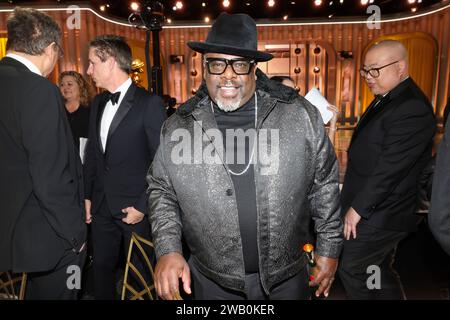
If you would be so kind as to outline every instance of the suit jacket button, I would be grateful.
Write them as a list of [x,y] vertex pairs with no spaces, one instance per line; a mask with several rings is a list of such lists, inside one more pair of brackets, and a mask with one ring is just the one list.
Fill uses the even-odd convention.
[[233,194],[233,190],[231,189],[227,189],[226,192],[227,196],[232,196]]
[[109,166],[106,166],[105,169],[105,171],[109,171],[110,170]]

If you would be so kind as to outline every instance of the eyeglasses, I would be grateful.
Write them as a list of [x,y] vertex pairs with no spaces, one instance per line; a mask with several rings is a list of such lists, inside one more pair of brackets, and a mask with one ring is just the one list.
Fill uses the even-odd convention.
[[239,59],[212,58],[205,58],[204,63],[207,67],[209,74],[220,75],[224,73],[229,65],[231,65],[232,69],[236,75],[248,75],[256,61],[237,58]]
[[399,62],[400,61],[396,61],[391,63],[390,63],[381,67],[376,68],[372,68],[368,70],[364,69],[365,68],[360,69],[360,76],[366,78],[368,73],[372,78],[378,78],[380,75],[380,70],[384,68]]
[[63,58],[64,56],[64,51],[63,49],[58,43],[54,42],[56,46],[58,49],[59,58]]

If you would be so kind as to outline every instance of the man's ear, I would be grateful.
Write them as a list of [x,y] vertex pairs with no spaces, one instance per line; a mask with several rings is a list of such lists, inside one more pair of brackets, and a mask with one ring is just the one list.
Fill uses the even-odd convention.
[[398,64],[399,66],[399,70],[401,74],[405,74],[406,73],[407,65],[405,60],[400,60]]
[[110,57],[107,58],[106,62],[108,66],[109,69],[112,70],[113,70],[115,66],[117,63],[115,59],[116,58],[114,58],[110,56]]
[[43,54],[44,55],[48,57],[49,58],[53,55],[51,54],[56,54],[56,52],[51,52],[56,50],[55,49],[56,44],[53,42],[51,43],[44,49]]

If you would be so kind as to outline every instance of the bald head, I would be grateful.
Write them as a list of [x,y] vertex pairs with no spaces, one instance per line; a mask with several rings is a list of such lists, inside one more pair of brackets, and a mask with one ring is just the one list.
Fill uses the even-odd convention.
[[384,56],[393,60],[403,60],[407,62],[408,58],[408,53],[405,47],[401,42],[393,40],[384,40],[374,45],[369,49],[368,53],[372,51],[377,54],[380,54]]
[[377,78],[367,73],[365,78],[369,87],[374,94],[381,94],[383,95],[393,89],[401,82],[409,76],[408,65],[408,52],[402,43],[394,40],[385,40],[376,44],[369,49],[366,54],[363,67],[364,70],[377,69],[379,70],[379,75]]

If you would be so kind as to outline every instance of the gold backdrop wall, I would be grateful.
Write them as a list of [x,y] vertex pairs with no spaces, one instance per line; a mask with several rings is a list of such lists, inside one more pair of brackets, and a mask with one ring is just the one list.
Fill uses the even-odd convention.
[[6,51],[6,45],[7,39],[5,38],[1,38],[0,36],[0,57],[1,59],[4,55],[5,57]]

